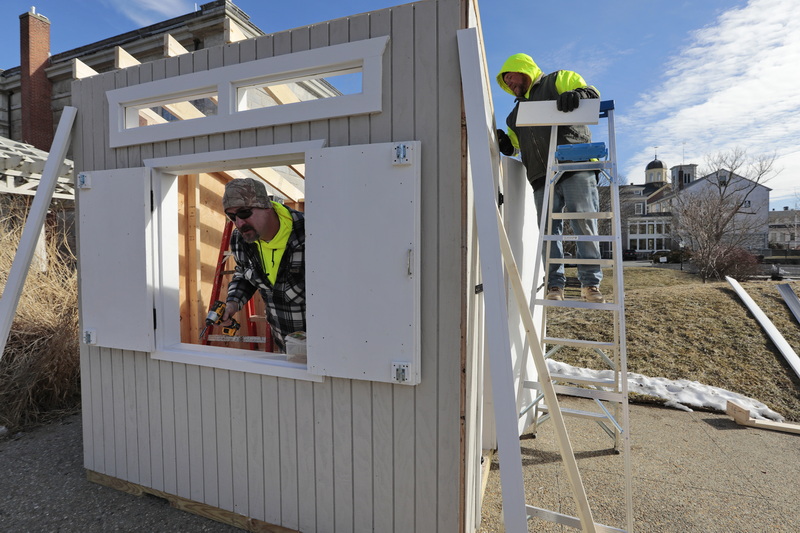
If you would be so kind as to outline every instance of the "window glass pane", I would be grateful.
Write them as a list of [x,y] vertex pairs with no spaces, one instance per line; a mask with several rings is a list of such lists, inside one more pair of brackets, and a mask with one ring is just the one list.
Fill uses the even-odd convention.
[[238,87],[236,92],[237,104],[237,111],[244,111],[319,99],[330,98],[352,94],[358,94],[362,92],[362,71],[350,69],[343,71],[310,77],[300,80],[273,82],[254,83]]
[[218,100],[216,94],[204,94],[165,102],[161,102],[138,106],[131,106],[126,108],[126,129],[193,119],[216,115],[218,110]]

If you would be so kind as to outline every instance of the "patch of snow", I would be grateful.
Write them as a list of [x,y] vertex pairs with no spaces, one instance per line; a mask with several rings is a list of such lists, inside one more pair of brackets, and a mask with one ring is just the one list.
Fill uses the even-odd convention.
[[[712,409],[725,412],[727,400],[732,400],[742,407],[749,410],[754,419],[769,419],[780,422],[784,422],[784,417],[757,400],[723,389],[684,379],[678,380],[670,380],[662,377],[652,378],[639,374],[628,372],[628,391],[656,397],[666,400],[665,406],[686,411],[692,411],[691,407]],[[579,377],[613,379],[613,371],[609,370],[600,371],[575,367],[556,360],[548,360],[548,367],[551,373],[555,373]]]

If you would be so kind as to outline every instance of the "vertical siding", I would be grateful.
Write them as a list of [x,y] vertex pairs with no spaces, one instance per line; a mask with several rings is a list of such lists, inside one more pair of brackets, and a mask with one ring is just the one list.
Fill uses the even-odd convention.
[[[80,170],[138,167],[147,158],[325,138],[330,146],[409,140],[422,141],[422,255],[422,383],[415,387],[337,379],[312,383],[153,360],[145,353],[82,346],[85,468],[286,527],[306,531],[455,532],[472,521],[463,519],[462,367],[462,329],[465,318],[465,209],[462,167],[460,81],[455,31],[462,25],[461,0],[428,0],[213,48],[75,82],[73,89],[79,112],[75,157]],[[109,150],[105,90],[237,63],[384,35],[392,37],[384,62],[384,113],[269,127]]]

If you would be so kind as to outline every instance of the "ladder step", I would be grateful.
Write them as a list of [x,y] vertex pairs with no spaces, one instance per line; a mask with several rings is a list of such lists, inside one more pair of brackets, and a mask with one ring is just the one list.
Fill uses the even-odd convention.
[[612,349],[617,347],[617,344],[613,342],[604,342],[585,340],[550,337],[545,337],[541,340],[546,344],[550,344],[575,347],[584,348],[589,348]]
[[[617,392],[611,391],[574,387],[555,384],[553,386],[557,394],[569,396],[613,402],[622,403],[624,399],[623,395]],[[525,381],[523,384],[524,388],[534,390],[541,390],[541,384],[538,382]]]
[[615,388],[617,384],[616,380],[612,378],[594,378],[583,376],[572,376],[565,374],[551,373],[550,376],[551,380],[566,382],[576,384],[580,384],[598,387],[604,387]]
[[[526,511],[530,517],[534,517],[542,519],[549,522],[558,523],[578,530],[582,529],[581,523],[579,518],[549,510],[528,505],[526,505]],[[625,533],[625,530],[595,523],[595,530],[602,533],[614,533],[618,532]]]
[[610,235],[542,235],[542,239],[545,241],[558,242],[558,241],[565,242],[612,242],[616,240],[616,236]]
[[571,172],[583,170],[606,170],[613,169],[613,164],[609,161],[587,161],[583,162],[564,163],[566,162],[558,163],[553,165],[553,171],[556,173]]
[[[560,407],[560,410],[563,415],[572,416],[579,418],[583,418],[592,420],[605,421],[609,420],[609,418],[606,414],[602,413],[562,407]],[[549,407],[545,405],[541,405],[539,408],[540,411],[547,413],[549,412]]]
[[600,303],[587,302],[577,299],[553,300],[541,299],[534,299],[533,303],[538,306],[551,307],[579,308],[588,309],[622,312],[622,305],[612,302]]
[[576,219],[614,219],[614,212],[561,212],[559,213],[552,213],[551,215],[553,219],[567,219],[571,220]]
[[564,258],[547,258],[548,263],[559,263],[581,265],[599,265],[602,267],[611,267],[615,266],[616,261],[612,259],[584,259],[568,257]]
[[266,337],[252,336],[235,336],[219,335],[213,334],[215,335],[208,335],[208,340],[212,342],[231,342],[254,343],[266,343]]

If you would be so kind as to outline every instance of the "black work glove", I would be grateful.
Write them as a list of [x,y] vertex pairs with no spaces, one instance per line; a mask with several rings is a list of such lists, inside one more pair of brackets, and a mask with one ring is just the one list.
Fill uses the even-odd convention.
[[557,102],[557,110],[564,112],[571,112],[579,107],[580,95],[575,91],[566,91],[558,95]]
[[501,153],[507,156],[512,156],[514,152],[514,147],[512,141],[504,131],[500,129],[497,129],[498,146]]

